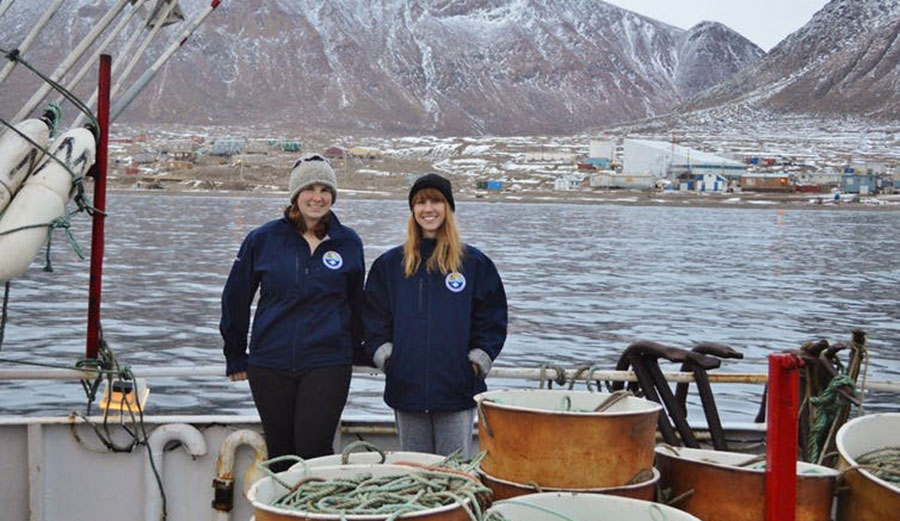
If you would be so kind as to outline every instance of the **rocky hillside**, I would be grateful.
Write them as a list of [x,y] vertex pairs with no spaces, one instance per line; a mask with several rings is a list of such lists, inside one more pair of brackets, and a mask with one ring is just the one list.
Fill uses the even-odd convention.
[[[225,0],[123,117],[123,121],[240,124],[268,124],[291,127],[391,133],[416,132],[468,134],[494,133],[501,134],[566,132],[668,112],[688,97],[751,65],[764,53],[749,41],[721,25],[705,23],[686,31],[596,0],[329,0]],[[109,0],[69,0],[52,22],[29,57],[49,71],[113,2]],[[0,47],[13,48],[51,0],[31,0],[17,3],[0,21]],[[11,116],[33,85],[15,77],[0,99],[0,112]],[[153,56],[178,35],[183,25],[165,28]],[[208,4],[208,0],[180,0],[188,19]]]
[[783,112],[830,115],[852,115],[900,120],[900,4],[900,0],[832,0],[812,18],[809,23],[785,39],[765,57],[690,102],[684,109],[696,110],[742,103],[753,107]]

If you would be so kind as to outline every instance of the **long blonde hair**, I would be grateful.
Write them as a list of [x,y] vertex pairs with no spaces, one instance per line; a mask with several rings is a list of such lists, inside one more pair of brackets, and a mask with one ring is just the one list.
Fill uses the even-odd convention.
[[[461,271],[463,258],[465,253],[465,246],[460,237],[453,211],[442,194],[438,190],[431,188],[423,188],[414,195],[413,204],[424,199],[428,199],[443,202],[445,207],[445,220],[437,231],[435,250],[426,262],[426,267],[429,272],[438,271],[443,274]],[[410,215],[407,228],[407,236],[404,246],[404,273],[406,277],[411,277],[418,269],[422,262],[420,247],[423,236],[421,228],[416,221],[414,215]]]

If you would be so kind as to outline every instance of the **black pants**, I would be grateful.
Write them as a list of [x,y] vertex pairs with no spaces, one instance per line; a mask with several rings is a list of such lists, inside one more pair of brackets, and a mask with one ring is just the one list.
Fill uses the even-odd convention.
[[[352,367],[348,365],[318,368],[298,373],[253,366],[248,366],[248,378],[254,401],[262,422],[269,458],[290,454],[295,454],[305,459],[332,454],[335,432],[348,395]],[[277,472],[287,469],[291,462],[272,465],[272,470]]]

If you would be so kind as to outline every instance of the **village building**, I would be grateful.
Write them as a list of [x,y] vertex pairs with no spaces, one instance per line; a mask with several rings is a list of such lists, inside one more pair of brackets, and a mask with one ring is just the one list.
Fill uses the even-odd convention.
[[650,174],[657,178],[665,178],[677,183],[680,188],[693,190],[699,176],[710,174],[718,175],[728,180],[735,180],[740,178],[749,170],[746,164],[717,155],[696,150],[672,143],[640,139],[625,139],[624,146],[623,174]]
[[795,190],[790,181],[790,176],[787,174],[776,174],[748,173],[740,177],[740,185],[741,189],[746,191],[769,192],[789,192]]

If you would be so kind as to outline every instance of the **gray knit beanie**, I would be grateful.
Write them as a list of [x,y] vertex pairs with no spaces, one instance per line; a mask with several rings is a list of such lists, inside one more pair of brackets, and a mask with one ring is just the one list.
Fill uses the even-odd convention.
[[336,200],[337,192],[336,177],[332,168],[326,160],[320,154],[306,154],[296,161],[291,171],[289,185],[290,196],[289,200],[293,201],[297,194],[305,188],[314,184],[321,184],[327,187],[332,193],[332,204]]

